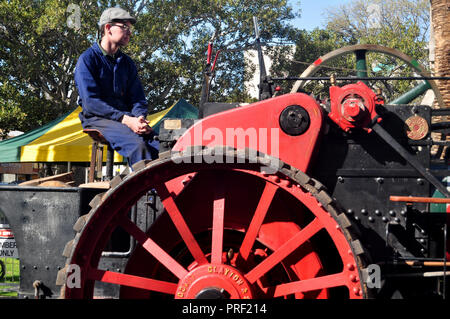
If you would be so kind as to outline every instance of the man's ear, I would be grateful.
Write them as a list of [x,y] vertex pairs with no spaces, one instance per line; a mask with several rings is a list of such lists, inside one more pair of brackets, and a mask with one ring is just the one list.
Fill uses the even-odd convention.
[[107,34],[105,33],[110,32],[111,24],[110,23],[106,23],[104,27],[104,33]]

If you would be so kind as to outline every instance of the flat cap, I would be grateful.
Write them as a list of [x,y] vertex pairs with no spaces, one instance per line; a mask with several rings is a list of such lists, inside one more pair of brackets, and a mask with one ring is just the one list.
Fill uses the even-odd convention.
[[129,21],[133,24],[137,23],[136,22],[136,18],[132,17],[128,12],[121,8],[117,7],[112,7],[114,8],[109,8],[104,11],[103,12],[100,18],[99,22],[99,26],[118,20],[125,20]]

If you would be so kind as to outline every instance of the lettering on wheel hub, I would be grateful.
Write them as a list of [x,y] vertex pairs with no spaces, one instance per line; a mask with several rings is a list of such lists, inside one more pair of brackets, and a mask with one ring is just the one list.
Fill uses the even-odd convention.
[[248,299],[252,298],[251,290],[249,284],[241,273],[233,267],[226,265],[219,265],[210,264],[200,266],[194,269],[181,280],[178,286],[176,294],[176,299],[226,299],[231,298]]

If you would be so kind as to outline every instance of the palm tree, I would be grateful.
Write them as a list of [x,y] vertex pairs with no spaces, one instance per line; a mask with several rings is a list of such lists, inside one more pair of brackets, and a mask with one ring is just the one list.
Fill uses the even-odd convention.
[[[450,52],[448,48],[450,47],[450,22],[450,1],[446,0],[430,0],[431,4],[431,21],[434,35],[435,49],[435,59],[434,68],[435,76],[443,76],[450,77]],[[438,81],[438,86],[443,97],[446,107],[450,107],[450,84],[448,80],[446,81]]]

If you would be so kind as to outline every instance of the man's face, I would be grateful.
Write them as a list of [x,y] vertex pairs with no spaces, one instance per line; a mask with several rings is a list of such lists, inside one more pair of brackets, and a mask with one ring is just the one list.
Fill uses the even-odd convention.
[[126,22],[118,22],[110,23],[109,34],[112,41],[120,46],[125,46],[129,43],[132,30],[132,24],[128,21]]

